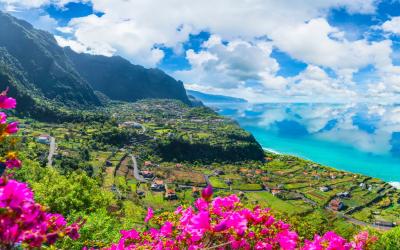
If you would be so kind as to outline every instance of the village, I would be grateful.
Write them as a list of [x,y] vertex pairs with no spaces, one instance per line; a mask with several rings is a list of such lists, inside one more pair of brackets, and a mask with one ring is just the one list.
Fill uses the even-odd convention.
[[[265,152],[262,160],[245,160],[241,161],[222,159],[200,161],[181,158],[175,156],[168,160],[159,151],[159,144],[171,137],[178,135],[193,144],[208,142],[211,146],[229,144],[248,145],[247,132],[241,130],[235,122],[214,114],[188,108],[176,102],[145,101],[136,103],[110,106],[113,121],[108,124],[93,123],[89,125],[72,123],[56,124],[42,123],[23,119],[21,123],[25,128],[21,139],[27,143],[24,153],[33,159],[41,161],[43,166],[51,165],[66,173],[70,171],[83,171],[99,181],[104,189],[111,191],[119,201],[129,201],[141,207],[152,207],[160,211],[171,211],[179,204],[191,204],[199,195],[201,189],[208,185],[212,185],[216,193],[222,195],[236,193],[248,204],[260,204],[280,213],[293,215],[308,216],[316,213],[333,214],[337,223],[351,227],[369,226],[385,230],[398,225],[400,216],[399,191],[383,181],[361,175],[333,169],[308,161],[294,157]],[[244,138],[243,142],[232,139],[229,130],[238,138]],[[116,204],[113,210],[118,210],[121,205]]]

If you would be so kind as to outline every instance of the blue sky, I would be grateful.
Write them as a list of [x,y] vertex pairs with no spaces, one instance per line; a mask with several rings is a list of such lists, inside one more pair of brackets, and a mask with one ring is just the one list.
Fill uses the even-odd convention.
[[217,2],[209,0],[197,2],[178,0],[167,1],[157,0],[146,1],[136,0],[129,1],[117,0],[0,0],[0,8],[28,21],[37,27],[53,33],[60,46],[69,46],[76,51],[109,56],[120,55],[134,63],[150,67],[159,67],[186,84],[187,88],[208,92],[242,97],[254,102],[283,101],[304,101],[337,102],[360,101],[390,102],[398,99],[400,91],[400,1],[353,0],[287,1],[260,0],[238,1],[221,0]]

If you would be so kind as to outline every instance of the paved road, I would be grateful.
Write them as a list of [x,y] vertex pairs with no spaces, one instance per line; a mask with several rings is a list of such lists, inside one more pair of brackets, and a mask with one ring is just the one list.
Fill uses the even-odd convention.
[[53,157],[55,153],[56,149],[55,137],[54,139],[54,137],[50,137],[50,144],[49,148],[48,161],[47,165],[50,166],[52,166],[53,161]]
[[368,223],[361,221],[349,216],[344,214],[340,212],[336,212],[329,208],[330,207],[325,207],[326,210],[336,213],[339,216],[344,218],[348,221],[356,225],[367,227],[372,227],[380,230],[387,231],[393,229],[393,227],[385,226],[380,226]]
[[142,127],[142,134],[145,134],[146,132],[146,127],[142,124],[139,125]]
[[133,167],[133,172],[134,176],[138,181],[143,182],[148,182],[148,180],[147,180],[140,175],[139,172],[137,160],[135,156],[133,155],[131,155]]
[[204,180],[205,178],[206,185],[211,185],[211,183],[209,179],[209,176],[208,175],[204,175]]

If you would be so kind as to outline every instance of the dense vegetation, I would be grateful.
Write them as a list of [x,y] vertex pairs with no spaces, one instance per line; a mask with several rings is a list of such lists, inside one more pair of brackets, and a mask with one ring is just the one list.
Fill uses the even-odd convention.
[[222,162],[227,162],[232,161],[236,162],[248,160],[262,160],[264,155],[259,145],[251,136],[242,141],[231,144],[211,144],[204,142],[197,142],[193,143],[183,138],[170,138],[161,142],[157,146],[157,152],[165,161],[187,161],[192,162],[197,161],[201,161],[205,163]]
[[80,75],[96,90],[100,91],[111,99],[115,100],[132,101],[149,98],[155,98],[176,99],[188,104],[190,103],[187,96],[182,82],[174,79],[159,69],[147,69],[141,66],[132,64],[127,60],[117,56],[109,57],[85,54],[79,54],[73,51],[69,48],[65,48],[65,52],[72,61]]

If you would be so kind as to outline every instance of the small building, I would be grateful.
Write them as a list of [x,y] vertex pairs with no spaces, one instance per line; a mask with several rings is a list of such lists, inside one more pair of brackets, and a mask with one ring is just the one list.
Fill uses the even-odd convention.
[[192,195],[195,199],[196,198],[200,197],[200,189],[196,187],[192,187]]
[[322,192],[327,192],[331,190],[331,188],[327,186],[323,186],[318,189]]
[[272,189],[271,192],[272,195],[275,196],[279,195],[282,191],[281,189]]
[[394,227],[395,225],[395,223],[386,221],[376,220],[374,223],[374,225],[378,226],[387,227]]
[[153,165],[154,164],[150,161],[145,161],[144,164],[145,167],[148,167]]
[[218,169],[214,171],[214,175],[219,176],[220,175],[224,175],[225,174],[223,170],[218,170]]
[[226,179],[228,180],[225,180],[225,183],[228,185],[232,185],[233,183],[234,182],[230,179]]
[[178,198],[178,197],[175,191],[171,189],[167,189],[165,193],[165,199],[168,200],[177,200]]
[[255,172],[256,175],[260,175],[264,173],[261,169],[256,169]]
[[145,170],[143,171],[140,172],[140,173],[143,177],[143,178],[147,179],[151,179],[155,177],[154,176],[153,172]]
[[129,128],[142,128],[141,124],[138,123],[133,121],[127,121],[125,122],[124,122],[119,125],[120,127]]
[[153,191],[158,191],[158,192],[166,190],[165,189],[165,185],[163,180],[154,180],[151,185],[150,189]]
[[37,137],[37,142],[38,142],[42,144],[50,144],[50,137],[51,139],[50,135],[44,134],[41,135]]
[[267,163],[273,160],[274,159],[270,157],[265,157],[264,159],[266,163],[267,161]]
[[350,196],[351,196],[349,192],[339,192],[341,193],[337,193],[336,196],[340,198],[350,198]]
[[139,197],[144,197],[145,196],[145,192],[141,190],[137,190],[136,193]]
[[339,199],[334,199],[330,201],[329,206],[332,210],[336,211],[340,211],[344,209],[345,207],[343,202]]

